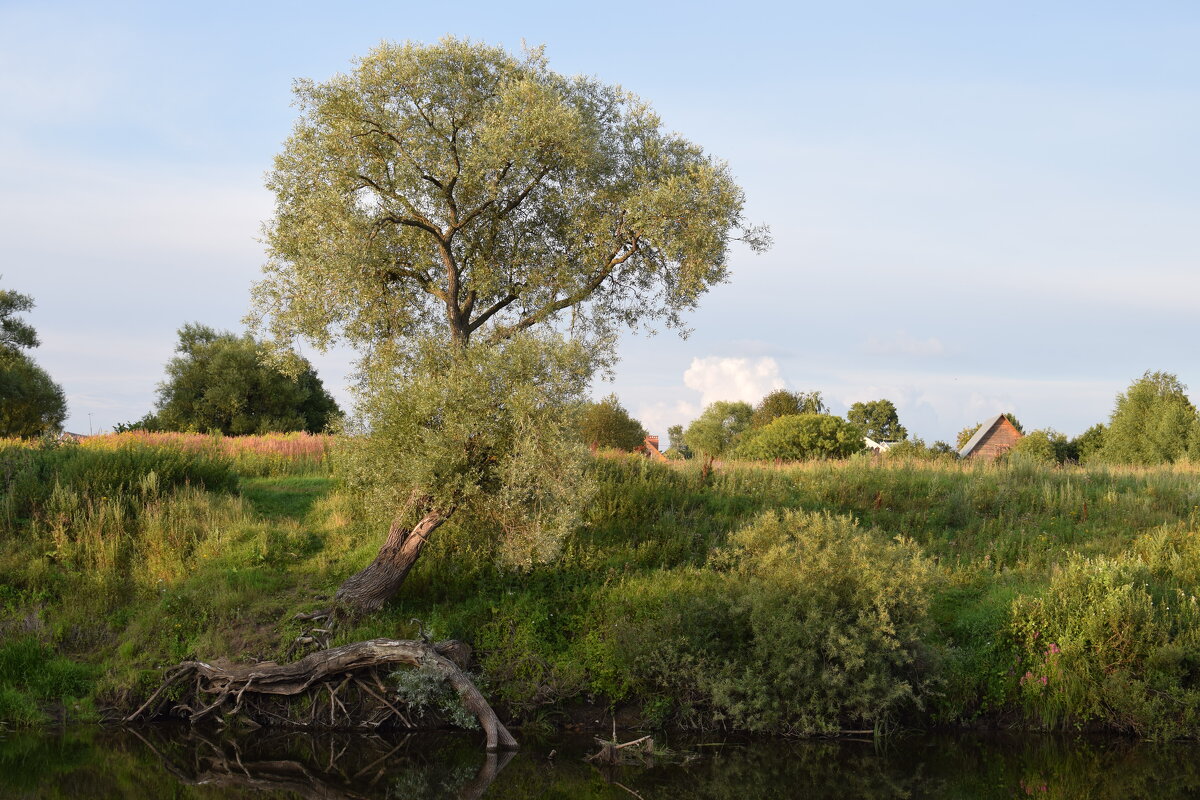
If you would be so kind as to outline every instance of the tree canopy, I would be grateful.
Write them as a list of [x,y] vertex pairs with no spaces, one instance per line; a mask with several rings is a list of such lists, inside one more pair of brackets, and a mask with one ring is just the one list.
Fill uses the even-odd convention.
[[632,417],[622,405],[615,394],[611,394],[601,401],[586,403],[580,413],[579,430],[584,443],[590,446],[617,449],[631,451],[643,444],[647,433],[641,423]]
[[766,233],[743,220],[743,195],[724,164],[706,155],[700,147],[666,130],[648,104],[627,92],[586,77],[567,78],[550,70],[539,49],[517,58],[498,48],[447,37],[435,45],[383,43],[359,61],[353,71],[322,83],[298,80],[295,91],[302,114],[268,178],[276,199],[276,214],[265,230],[271,259],[254,291],[256,320],[283,342],[298,334],[323,347],[340,338],[361,350],[366,368],[376,361],[410,363],[411,344],[425,335],[463,346],[476,339],[492,344],[541,324],[608,346],[615,327],[659,320],[676,327],[710,285],[725,279],[728,243],[736,237],[757,250],[767,246]]
[[763,397],[755,408],[750,424],[751,428],[757,429],[766,426],[781,416],[801,414],[825,414],[828,410],[819,391],[806,392],[796,392],[780,389],[772,392]]
[[166,365],[167,378],[159,387],[156,411],[139,422],[136,426],[157,430],[216,432],[228,435],[245,435],[272,432],[306,431],[312,433],[323,431],[340,414],[337,405],[307,361],[297,356],[298,369],[288,375],[268,360],[269,351],[249,335],[240,336],[193,323],[181,327],[175,356]]
[[[511,347],[538,352],[542,364],[572,363],[588,373],[612,363],[616,333],[621,327],[678,326],[708,288],[726,278],[728,249],[735,239],[758,251],[768,245],[766,230],[745,222],[742,193],[726,165],[663,126],[647,102],[590,77],[564,77],[550,70],[540,49],[516,57],[496,47],[447,37],[435,45],[383,43],[355,63],[354,70],[322,82],[299,80],[294,90],[301,113],[267,180],[277,204],[265,231],[270,260],[253,292],[252,325],[280,344],[302,337],[322,349],[341,341],[358,350],[364,436],[354,438],[363,464],[461,448],[466,460],[395,507],[388,540],[374,563],[344,584],[337,597],[362,608],[375,607],[395,592],[432,531],[460,509],[489,497],[510,513],[521,496],[536,516],[539,493],[509,494],[505,486],[526,485],[511,470],[537,470],[538,460],[509,459],[521,439],[495,432],[486,448],[461,434],[472,425],[464,413],[431,414],[419,428],[391,423],[401,399],[432,381],[464,395],[460,405],[446,398],[444,408],[474,409],[470,376],[520,396],[516,381],[540,379],[535,369],[505,377],[495,354]],[[560,443],[572,437],[567,406],[579,393],[564,389],[558,402],[542,394],[539,435]],[[523,416],[482,417],[478,425],[517,425]],[[363,480],[409,480],[398,467]],[[422,444],[417,448],[393,440],[403,434]],[[382,485],[375,494],[399,503]]]
[[1126,391],[1118,396],[1107,429],[1103,432],[1101,445],[1093,458],[1110,463],[1150,465],[1174,462],[1200,450],[1200,421],[1195,407],[1186,395],[1186,387],[1172,373],[1147,371],[1142,377],[1134,381]]
[[847,420],[860,428],[867,437],[879,442],[897,442],[907,439],[908,431],[900,424],[897,409],[891,400],[883,399],[874,401],[854,403],[848,410]]
[[35,329],[17,315],[32,309],[34,304],[30,297],[12,290],[0,289],[0,437],[32,437],[60,431],[67,414],[66,400],[62,388],[23,350],[37,347],[39,343]]
[[699,417],[690,424],[684,434],[684,441],[691,450],[710,460],[721,456],[735,444],[742,433],[749,428],[754,409],[747,403],[739,401],[718,401],[709,405]]

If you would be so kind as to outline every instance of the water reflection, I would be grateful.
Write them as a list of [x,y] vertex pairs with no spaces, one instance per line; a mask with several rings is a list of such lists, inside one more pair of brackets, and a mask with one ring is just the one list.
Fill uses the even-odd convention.
[[0,796],[29,798],[288,797],[319,798],[662,798],[692,797],[707,800],[800,797],[816,800],[930,798],[1155,798],[1165,800],[1200,796],[1200,747],[1193,744],[1150,745],[1111,739],[998,738],[978,735],[906,737],[879,747],[868,741],[718,743],[712,741],[670,742],[676,756],[642,766],[598,769],[582,761],[592,742],[586,736],[529,743],[516,754],[484,755],[477,737],[417,734],[395,737],[260,731],[240,737],[201,734],[188,729],[148,726],[126,730],[77,729],[57,734],[10,734],[0,737]]

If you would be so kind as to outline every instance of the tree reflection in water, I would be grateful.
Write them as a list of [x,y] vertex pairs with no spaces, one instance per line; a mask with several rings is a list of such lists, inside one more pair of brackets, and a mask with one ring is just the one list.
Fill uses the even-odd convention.
[[683,764],[661,759],[651,765],[598,770],[582,760],[593,746],[590,737],[560,738],[544,743],[525,742],[518,753],[482,754],[476,737],[417,733],[394,737],[267,730],[236,736],[163,726],[143,726],[124,730],[76,729],[54,735],[10,733],[0,737],[0,795],[34,798],[217,798],[522,798],[544,797],[660,800],[681,797],[715,800],[794,797],[816,800],[930,798],[1089,798],[1111,800],[1138,797],[1172,800],[1200,796],[1200,746],[1194,743],[1155,745],[1115,739],[1070,739],[1033,736],[1002,738],[978,735],[906,737],[878,746],[870,742],[827,741],[755,742],[709,746],[704,741],[670,745],[698,756]]

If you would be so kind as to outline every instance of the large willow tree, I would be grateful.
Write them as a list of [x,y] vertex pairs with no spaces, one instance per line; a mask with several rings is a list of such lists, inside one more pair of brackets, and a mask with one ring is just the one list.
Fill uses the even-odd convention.
[[744,223],[742,194],[725,165],[664,127],[645,101],[588,77],[564,77],[550,70],[539,50],[515,58],[503,49],[447,38],[436,45],[384,43],[358,62],[352,72],[321,83],[300,80],[294,88],[302,114],[267,180],[277,199],[275,215],[265,228],[271,257],[255,290],[253,320],[280,342],[303,338],[320,348],[344,341],[360,352],[364,427],[353,457],[379,503],[390,504],[390,532],[375,561],[340,587],[337,599],[357,608],[374,609],[395,594],[428,538],[448,517],[467,508],[500,508],[496,524],[509,536],[519,534],[521,509],[536,517],[560,502],[544,489],[569,470],[563,409],[583,395],[594,368],[611,360],[615,331],[660,323],[676,328],[710,286],[725,279],[728,246],[736,238],[759,250],[767,245],[766,231]]

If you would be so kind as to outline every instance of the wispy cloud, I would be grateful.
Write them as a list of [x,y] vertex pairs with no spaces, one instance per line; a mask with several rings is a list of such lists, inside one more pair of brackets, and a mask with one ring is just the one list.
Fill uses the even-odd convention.
[[941,340],[935,337],[924,339],[919,339],[902,330],[886,338],[876,337],[869,337],[864,345],[865,353],[872,355],[917,357],[933,357],[945,355],[948,351]]

